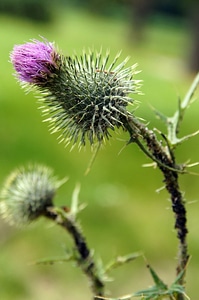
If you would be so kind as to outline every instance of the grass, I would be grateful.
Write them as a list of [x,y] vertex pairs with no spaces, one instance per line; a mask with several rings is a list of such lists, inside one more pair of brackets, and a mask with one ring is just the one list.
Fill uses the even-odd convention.
[[[164,23],[152,24],[147,28],[147,39],[139,46],[129,39],[128,25],[126,21],[104,18],[81,11],[68,10],[56,11],[54,23],[49,25],[34,24],[29,22],[1,15],[0,35],[2,39],[0,62],[1,68],[0,105],[0,135],[1,139],[0,158],[0,179],[2,183],[6,175],[16,167],[31,161],[41,162],[52,167],[61,178],[69,174],[70,180],[61,189],[57,197],[57,204],[69,204],[72,192],[77,181],[81,183],[80,199],[89,205],[81,215],[81,221],[90,246],[96,249],[96,257],[101,257],[106,262],[113,256],[143,250],[148,260],[169,284],[174,279],[177,248],[177,244],[173,227],[174,221],[165,190],[158,194],[154,191],[163,185],[161,176],[157,170],[140,167],[149,160],[133,145],[128,146],[118,155],[128,138],[125,133],[115,134],[113,139],[101,150],[89,175],[85,177],[84,172],[90,159],[91,153],[89,149],[80,153],[76,148],[71,152],[62,145],[57,143],[55,135],[49,135],[47,125],[41,122],[42,118],[36,102],[32,94],[25,95],[12,75],[12,65],[8,63],[9,53],[14,45],[41,36],[55,42],[65,54],[81,53],[82,48],[111,49],[112,56],[122,49],[121,59],[130,55],[129,64],[139,63],[139,68],[143,72],[136,76],[144,81],[142,89],[145,95],[136,97],[141,101],[137,114],[147,120],[152,128],[159,125],[150,108],[149,103],[170,116],[176,108],[178,95],[183,97],[193,78],[187,71],[185,58],[188,33],[185,28],[177,25],[170,27]],[[33,265],[28,263],[44,257],[64,255],[66,248],[71,246],[71,241],[61,229],[52,227],[42,219],[29,229],[18,230],[11,228],[2,221],[0,232],[0,286],[0,298],[8,300],[39,300],[45,298],[51,300],[74,299],[89,299],[90,295],[86,280],[77,268],[73,268],[70,264],[60,264],[52,266]],[[143,260],[139,260],[114,273],[116,280],[108,285],[114,296],[130,293],[152,284]],[[190,252],[193,256],[190,262],[187,278],[188,293],[192,299],[196,299],[198,271],[196,267],[199,261],[198,252],[199,243],[197,238],[198,202],[191,204],[187,204]],[[181,178],[182,190],[186,191],[185,197],[188,203],[198,199],[198,177],[187,175]],[[178,148],[177,154],[181,162],[198,159],[197,137]],[[198,129],[196,124],[198,103],[196,103],[188,110],[183,127],[183,132],[190,132]]]

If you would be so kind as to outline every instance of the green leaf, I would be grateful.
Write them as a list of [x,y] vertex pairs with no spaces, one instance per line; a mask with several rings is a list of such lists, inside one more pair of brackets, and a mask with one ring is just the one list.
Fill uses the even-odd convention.
[[73,254],[71,252],[71,254],[67,256],[65,255],[66,256],[55,257],[51,257],[45,258],[38,260],[37,261],[32,263],[33,264],[40,265],[38,264],[53,265],[51,264],[66,262],[75,260],[75,258]]
[[153,111],[158,119],[159,119],[165,124],[169,123],[168,122],[168,120],[169,118],[163,114],[163,113],[159,111],[151,105],[150,106],[150,107]]
[[106,272],[110,272],[111,270],[121,266],[134,260],[142,255],[142,253],[135,252],[137,253],[131,253],[124,256],[119,256],[114,259],[106,266],[105,271]]
[[150,265],[146,266],[149,268],[151,274],[154,281],[156,285],[159,289],[167,290],[167,286],[160,278],[154,270]]

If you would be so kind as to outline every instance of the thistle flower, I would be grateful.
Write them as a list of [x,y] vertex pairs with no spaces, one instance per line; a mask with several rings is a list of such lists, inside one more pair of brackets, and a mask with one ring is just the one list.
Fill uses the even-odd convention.
[[7,179],[4,187],[1,192],[0,197],[1,198],[0,205],[0,213],[10,224],[19,225],[27,224],[41,216],[44,215],[49,207],[53,206],[53,199],[57,190],[60,186],[66,180],[59,181],[53,175],[52,170],[44,166],[38,165],[31,165],[26,168],[21,168],[14,171]]
[[55,51],[53,43],[45,42],[40,42],[35,40],[31,40],[33,41],[22,45],[16,45],[13,50],[10,56],[13,65],[16,71],[16,75],[20,81],[28,83],[43,84],[53,76],[55,72],[55,70],[59,68],[59,55]]
[[125,68],[128,58],[116,66],[119,56],[118,54],[110,65],[108,52],[103,59],[101,52],[97,53],[90,51],[88,55],[84,53],[78,58],[76,55],[72,58],[61,55],[53,48],[51,43],[44,44],[35,40],[35,44],[31,43],[26,44],[15,47],[11,55],[11,60],[20,79],[30,83],[37,87],[41,95],[40,100],[44,114],[49,116],[46,120],[50,122],[50,128],[51,132],[61,132],[60,138],[66,145],[72,142],[81,146],[86,144],[87,138],[92,146],[96,141],[100,143],[111,136],[110,131],[120,127],[125,128],[126,120],[130,113],[126,110],[128,105],[134,101],[128,95],[132,93],[138,93],[139,80],[134,80],[133,75],[137,73],[135,70],[136,65]]

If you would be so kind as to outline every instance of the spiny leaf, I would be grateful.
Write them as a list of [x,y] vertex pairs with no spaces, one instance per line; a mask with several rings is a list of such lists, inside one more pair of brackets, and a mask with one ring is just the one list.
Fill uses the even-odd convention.
[[135,252],[137,253],[131,253],[124,256],[119,256],[117,257],[109,263],[106,267],[105,271],[107,272],[111,271],[111,270],[121,266],[125,264],[134,260],[142,255],[143,254],[139,253]]
[[199,134],[199,130],[196,131],[196,132],[189,134],[181,138],[176,138],[175,141],[175,145],[180,144],[185,141],[186,141],[191,138]]
[[162,289],[165,290],[167,289],[167,285],[163,282],[154,270],[150,265],[146,266],[149,268],[150,272],[155,283],[157,287]]

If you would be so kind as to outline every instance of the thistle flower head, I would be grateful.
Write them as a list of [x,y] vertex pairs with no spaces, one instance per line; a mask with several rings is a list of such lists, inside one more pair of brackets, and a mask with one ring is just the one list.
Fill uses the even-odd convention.
[[74,145],[78,142],[80,146],[85,145],[87,139],[92,146],[96,141],[100,143],[111,136],[111,130],[121,127],[125,130],[126,120],[130,114],[127,110],[128,104],[133,102],[129,95],[132,93],[138,93],[138,89],[140,81],[133,78],[136,73],[135,69],[136,65],[129,67],[125,67],[127,59],[116,66],[119,56],[118,54],[113,61],[109,64],[109,52],[102,58],[102,52],[98,52],[90,51],[87,55],[84,51],[80,58],[75,55],[71,57],[60,55],[54,50],[51,43],[42,43],[37,41],[34,43],[29,43],[19,46],[15,46],[11,59],[20,79],[27,82],[32,83],[37,87],[41,95],[40,100],[44,114],[49,115],[46,120],[50,122],[50,131],[55,132],[60,131],[60,140],[65,142],[67,146],[71,141]]
[[3,217],[11,224],[17,225],[21,225],[26,224],[36,219],[40,216],[45,215],[47,208],[53,206],[53,199],[55,195],[56,191],[63,182],[64,181],[58,181],[53,175],[52,170],[44,166],[38,165],[31,165],[26,168],[21,168],[11,173],[11,174],[7,179],[4,187],[1,192],[0,197],[1,198],[0,205],[0,212]]
[[34,40],[25,44],[20,45],[16,45],[10,55],[10,58],[16,72],[17,77],[23,82],[41,84],[50,78],[58,67],[59,60],[59,56],[54,48],[53,43],[46,42],[42,42]]

